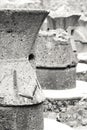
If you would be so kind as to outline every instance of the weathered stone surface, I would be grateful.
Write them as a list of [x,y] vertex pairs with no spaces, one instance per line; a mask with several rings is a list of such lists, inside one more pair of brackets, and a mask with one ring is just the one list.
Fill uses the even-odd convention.
[[22,0],[18,1],[20,0],[0,0],[0,8],[12,8],[10,9],[17,8],[21,8],[19,9],[23,8],[21,9],[25,8],[26,10],[26,8],[29,9],[42,9],[41,2],[40,0],[24,0],[26,1]]
[[35,72],[32,68],[30,64],[27,60],[22,59],[20,60],[12,60],[0,61],[0,96],[4,98],[1,101],[0,99],[0,104],[9,105],[24,105],[35,104],[43,101],[44,99],[43,94],[37,79],[35,73]]
[[38,130],[43,130],[43,124],[44,126],[43,119],[43,108],[41,104],[37,104],[39,105],[27,106],[28,107],[24,106],[20,107],[21,106],[17,107],[1,107],[0,105],[0,130],[35,130],[33,129]]
[[51,29],[63,28],[61,29],[67,30],[69,26],[70,26],[74,27],[78,25],[78,20],[81,15],[81,13],[77,10],[76,10],[71,9],[70,5],[69,7],[67,2],[65,3],[61,2],[61,5],[55,9],[50,11],[50,12],[47,18],[48,22],[48,27],[49,31]]
[[73,37],[75,41],[77,49],[77,51],[81,53],[82,52],[87,52],[87,14],[83,15],[82,15],[79,20],[79,25],[75,30],[73,34]]
[[15,59],[24,58],[26,57],[27,59],[30,52],[33,43],[34,43],[36,35],[37,35],[38,31],[37,31],[40,27],[42,22],[47,14],[45,11],[39,11],[19,10],[1,10],[0,13],[0,43],[0,59]]
[[36,67],[43,67],[47,68],[45,67],[52,68],[66,68],[68,66],[76,66],[77,62],[73,53],[73,52],[70,42],[69,36],[64,30],[60,29],[53,31],[47,31],[49,32],[43,31],[41,32],[38,37],[36,41],[35,48],[35,57]]
[[[74,0],[62,0],[64,1],[58,0],[53,1],[55,0],[49,0],[49,3],[48,0],[41,0],[43,4],[43,6],[47,9],[52,10],[56,10],[62,7],[63,6],[65,6],[65,9],[68,9],[70,13],[71,11],[78,12],[76,11],[81,12],[85,12],[87,7],[87,1],[85,0],[76,0],[78,1]],[[63,11],[62,13],[64,13]]]
[[36,77],[35,70],[34,72],[28,60],[31,48],[34,43],[36,36],[41,25],[48,13],[46,11],[36,10],[38,11],[33,10],[21,9],[1,9],[0,12],[0,94],[1,98],[0,103],[2,105],[29,105],[39,103],[43,101],[44,100],[42,92],[39,84]]
[[[77,62],[76,57],[73,52],[70,42],[70,40],[69,36],[64,30],[60,29],[57,30],[53,31],[54,30],[50,31],[45,32],[45,31],[40,32],[40,33],[36,41],[35,48],[35,54],[36,70],[38,79],[42,87],[42,88],[53,89],[62,89],[71,88],[75,87],[75,69]],[[62,82],[61,80],[62,78]]]
[[87,96],[86,97],[87,93],[87,82],[81,81],[82,80],[77,80],[76,83],[76,87],[72,89],[62,90],[58,91],[60,90],[43,90],[45,97],[49,100],[50,99],[54,99],[51,101],[55,100],[59,100],[57,101],[62,100],[70,100],[74,99],[72,100],[76,99],[80,99],[84,97],[86,98]]
[[[63,28],[61,29],[67,30],[69,26],[73,26],[73,27],[78,25],[78,20],[80,16],[80,14],[77,14],[69,12],[66,13],[64,9],[63,9],[60,11],[56,10],[58,11],[51,11],[51,12],[48,17],[48,27],[49,31],[51,29]],[[63,12],[65,13],[62,13]]]
[[36,69],[37,77],[39,81],[41,86],[42,86],[43,89],[60,89],[58,90],[64,89],[68,89],[75,88],[76,86],[76,72],[75,67],[70,67],[72,68],[60,69],[50,69],[46,68],[48,69],[42,68],[38,68]]

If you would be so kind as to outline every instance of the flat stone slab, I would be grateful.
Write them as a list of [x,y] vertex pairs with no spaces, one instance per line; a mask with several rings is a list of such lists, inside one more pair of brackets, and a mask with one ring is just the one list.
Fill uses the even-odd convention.
[[87,72],[87,64],[83,63],[78,63],[76,69],[76,73]]
[[80,53],[78,54],[78,58],[79,62],[83,63],[87,63],[87,53],[85,51],[84,53]]
[[74,130],[74,128],[69,127],[69,126],[62,123],[55,121],[57,120],[52,119],[44,118],[44,130]]
[[78,81],[77,79],[76,84],[76,88],[64,90],[43,90],[45,97],[49,99],[49,98],[54,99],[62,100],[67,99],[65,100],[70,99],[77,99],[82,98],[87,96],[87,82],[82,81]]

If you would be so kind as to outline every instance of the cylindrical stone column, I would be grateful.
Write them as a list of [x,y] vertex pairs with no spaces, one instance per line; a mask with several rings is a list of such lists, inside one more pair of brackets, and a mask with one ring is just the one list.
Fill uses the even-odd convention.
[[[45,32],[45,31],[40,32],[40,33],[36,41],[35,52],[36,70],[38,79],[42,87],[42,88],[47,89],[68,89],[76,87],[76,67],[77,61],[76,63],[72,48],[70,43],[70,39],[69,36],[64,30],[60,29],[61,30],[57,29],[59,30]],[[39,44],[42,43],[41,45]]]
[[35,72],[31,66],[28,59],[32,45],[33,45],[39,29],[42,23],[46,16],[49,13],[43,10],[35,10],[23,8],[20,9],[13,4],[11,7],[13,8],[7,8],[11,6],[9,6],[6,8],[0,8],[0,130],[43,130],[43,111],[42,104],[44,100],[44,97],[40,86],[37,79]]

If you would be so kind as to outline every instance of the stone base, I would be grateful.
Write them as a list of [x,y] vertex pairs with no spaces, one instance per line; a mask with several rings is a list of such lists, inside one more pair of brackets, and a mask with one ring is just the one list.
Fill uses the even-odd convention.
[[42,88],[45,89],[58,89],[56,90],[68,89],[75,88],[76,84],[76,68],[74,67],[70,68],[64,69],[47,69],[43,68],[45,69],[41,68],[38,68],[36,69],[37,77]]
[[38,104],[40,105],[25,106],[19,107],[4,107],[0,106],[0,130],[43,130],[43,109],[42,104]]

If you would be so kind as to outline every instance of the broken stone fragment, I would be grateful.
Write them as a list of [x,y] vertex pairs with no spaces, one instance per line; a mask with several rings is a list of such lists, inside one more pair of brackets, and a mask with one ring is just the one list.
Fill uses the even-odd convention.
[[35,130],[33,129],[38,130],[43,130],[43,123],[44,125],[43,118],[43,108],[42,104],[38,104],[34,105],[28,105],[27,107],[25,106],[20,107],[22,106],[17,107],[19,106],[14,107],[10,106],[11,107],[5,106],[7,107],[0,106],[0,118],[1,116],[0,123],[0,130]]

